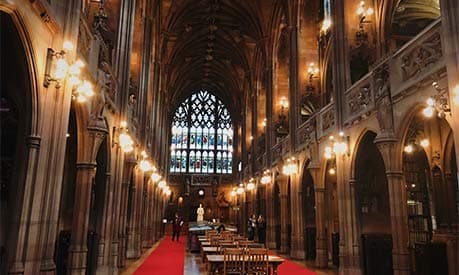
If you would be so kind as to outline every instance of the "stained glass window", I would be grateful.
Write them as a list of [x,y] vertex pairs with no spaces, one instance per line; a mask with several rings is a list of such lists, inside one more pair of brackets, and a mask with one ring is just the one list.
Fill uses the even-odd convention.
[[206,91],[200,91],[193,94],[177,107],[172,123],[171,147],[170,162],[170,172],[175,173],[205,173],[232,174],[233,128],[230,113],[224,104],[214,95]]

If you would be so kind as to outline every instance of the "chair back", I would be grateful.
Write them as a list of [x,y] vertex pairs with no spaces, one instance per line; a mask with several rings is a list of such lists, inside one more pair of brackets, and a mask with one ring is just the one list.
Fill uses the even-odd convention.
[[224,264],[223,269],[223,273],[224,275],[229,274],[241,274],[239,275],[245,274],[245,269],[244,254],[242,250],[237,248],[226,248],[223,250]]
[[255,275],[269,274],[268,259],[268,249],[262,248],[249,248],[246,253],[248,258],[247,261],[247,274],[257,274]]

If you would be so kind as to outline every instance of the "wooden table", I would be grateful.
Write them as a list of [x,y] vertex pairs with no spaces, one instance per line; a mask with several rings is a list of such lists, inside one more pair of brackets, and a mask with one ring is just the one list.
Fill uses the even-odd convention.
[[[223,267],[224,261],[224,255],[214,254],[212,255],[207,255],[208,268],[209,274],[214,274],[215,271],[220,269]],[[284,259],[276,255],[268,255],[268,264],[272,269],[273,274],[277,274],[277,270],[278,266],[284,262]]]

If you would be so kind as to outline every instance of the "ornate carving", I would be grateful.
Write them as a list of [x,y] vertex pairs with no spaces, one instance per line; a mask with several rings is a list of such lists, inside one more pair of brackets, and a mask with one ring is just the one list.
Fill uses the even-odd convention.
[[351,90],[346,96],[348,104],[348,115],[354,115],[358,113],[367,109],[371,103],[372,100],[371,95],[371,88],[370,83],[365,83],[365,84],[361,86],[356,89]]
[[335,117],[334,108],[331,108],[322,114],[322,131],[324,132],[329,129],[333,126],[335,125]]
[[441,40],[440,33],[436,32],[431,36],[424,41],[420,41],[420,45],[416,47],[412,50],[405,54],[402,58],[402,63],[401,65],[403,73],[403,80],[409,79],[417,75],[433,64],[439,61],[443,55],[441,45]]
[[86,22],[84,19],[80,19],[79,24],[78,34],[78,38],[77,49],[86,60],[89,60],[89,56],[91,51],[93,37],[91,31]]
[[384,64],[375,70],[374,77],[374,83],[376,100],[377,118],[380,128],[382,135],[392,135],[394,132],[394,128],[393,113],[391,95],[390,91],[389,74],[388,68],[387,64]]

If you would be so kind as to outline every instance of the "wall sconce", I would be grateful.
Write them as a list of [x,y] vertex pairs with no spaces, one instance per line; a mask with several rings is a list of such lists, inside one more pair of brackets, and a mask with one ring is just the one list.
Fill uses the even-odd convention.
[[230,193],[231,196],[234,197],[237,195],[236,188],[235,186],[232,191]]
[[248,183],[247,182],[246,189],[249,191],[251,191],[255,189],[255,182],[254,184],[255,179],[253,178],[251,178]]
[[307,70],[308,76],[308,83],[306,87],[306,94],[310,94],[314,92],[315,89],[313,83],[313,79],[318,78],[319,70],[319,69],[315,64],[314,62],[310,62]]
[[75,48],[72,43],[68,41],[65,41],[62,50],[58,51],[48,48],[45,72],[44,86],[48,88],[51,82],[54,82],[57,89],[61,87],[62,83],[67,76],[69,81],[72,86],[72,98],[81,103],[86,101],[86,100],[94,95],[93,86],[90,82],[86,80],[82,81],[80,78],[81,70],[85,65],[81,60],[77,60],[70,65],[66,59],[66,54]]
[[334,136],[330,136],[329,139],[331,143],[331,145],[330,146],[326,146],[324,150],[324,157],[327,159],[331,159],[336,157],[336,155],[342,155],[346,154],[349,155],[349,136],[345,137],[343,132],[339,132],[339,140],[335,140]]
[[371,23],[371,21],[367,20],[366,21],[367,17],[371,16],[374,12],[373,8],[370,7],[366,8],[365,5],[365,1],[360,1],[359,5],[356,12],[359,17],[359,25],[358,30],[356,33],[356,39],[358,44],[362,44],[368,40],[368,35],[363,26],[366,24]]
[[159,182],[161,179],[162,178],[161,175],[160,175],[155,171],[156,169],[157,168],[153,167],[154,169],[152,170],[156,172],[153,172],[151,176],[151,180],[154,182]]
[[239,186],[236,190],[237,195],[239,195],[243,194],[245,190],[242,183],[240,184],[239,185]]
[[167,184],[165,180],[161,180],[158,184],[158,187],[161,189],[163,189],[167,187]]
[[147,153],[144,151],[141,152],[142,160],[140,162],[140,169],[144,172],[149,172],[153,170],[153,167],[151,163],[148,159]]
[[297,173],[298,171],[298,166],[297,161],[293,156],[292,158],[288,158],[282,169],[282,173],[285,175],[289,176]]
[[425,138],[422,139],[418,141],[420,142],[418,142],[414,140],[409,141],[407,145],[403,148],[404,152],[410,154],[414,152],[416,148],[420,148],[416,146],[418,144],[423,148],[425,149],[430,146],[430,142],[429,139]]
[[[112,147],[116,144],[118,144],[124,153],[128,153],[133,151],[134,147],[134,142],[128,133],[127,125],[127,121],[122,121],[120,124],[120,128],[113,127],[113,135],[114,137]],[[118,140],[115,140],[116,136]],[[116,133],[119,131],[119,134]]]
[[[428,98],[426,101],[427,106],[422,110],[423,115],[427,118],[431,118],[434,114],[436,112],[439,118],[444,118],[446,114],[446,113],[451,111],[449,106],[448,103],[448,96],[444,88],[440,88],[437,82],[433,82],[432,85],[437,91],[437,92],[438,93],[433,96]],[[455,95],[454,96],[454,101],[456,101],[457,94]],[[459,86],[458,85],[455,89],[459,90]]]
[[202,197],[202,195],[203,197],[205,193],[203,189],[199,189],[198,191],[198,195]]
[[267,118],[264,118],[262,122],[262,126],[265,128],[267,125]]
[[265,185],[271,183],[271,174],[269,169],[268,169],[263,172],[263,176],[261,177],[260,182]]

